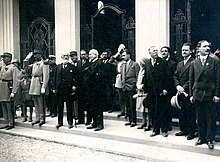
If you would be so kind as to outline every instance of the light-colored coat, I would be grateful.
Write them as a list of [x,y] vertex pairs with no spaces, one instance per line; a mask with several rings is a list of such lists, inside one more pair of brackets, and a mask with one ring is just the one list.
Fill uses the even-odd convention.
[[[1,69],[0,72],[0,101],[10,101],[10,94],[11,92],[15,94],[17,92],[18,86],[18,82],[20,78],[21,72],[17,67],[12,64],[10,64],[6,66],[3,63],[0,68]],[[6,81],[9,81],[13,83],[12,86],[12,90],[10,90],[8,84],[10,83]]]
[[39,95],[41,94],[41,90],[42,88],[46,89],[49,79],[49,65],[44,64],[44,61],[43,60],[33,63],[32,68],[32,75],[30,88],[29,93],[31,95]]

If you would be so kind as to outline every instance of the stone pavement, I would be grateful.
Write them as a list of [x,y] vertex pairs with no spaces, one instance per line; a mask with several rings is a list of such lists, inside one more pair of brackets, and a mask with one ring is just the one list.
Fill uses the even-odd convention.
[[[117,113],[115,112],[110,114],[105,112],[105,129],[96,133],[92,130],[88,130],[85,125],[77,125],[77,128],[68,129],[67,126],[66,118],[64,118],[64,126],[58,130],[54,127],[57,123],[57,118],[53,118],[47,117],[46,122],[40,129],[38,125],[33,126],[28,122],[22,123],[20,116],[16,121],[16,127],[13,129],[8,131],[4,130],[0,130],[2,132],[32,138],[70,145],[86,148],[94,149],[98,151],[101,151],[133,157],[141,159],[156,161],[180,161],[184,162],[188,161],[197,162],[208,162],[206,161],[214,162],[220,161],[220,143],[216,141],[214,150],[209,150],[206,144],[199,146],[193,146],[197,138],[189,141],[184,137],[176,137],[174,134],[178,132],[178,128],[174,126],[173,131],[169,132],[169,136],[165,138],[161,135],[154,137],[150,137],[151,132],[145,132],[142,130],[138,130],[137,127],[129,128],[131,127],[124,126],[125,120],[124,118],[116,119]],[[0,123],[3,123],[2,119],[0,119]]]

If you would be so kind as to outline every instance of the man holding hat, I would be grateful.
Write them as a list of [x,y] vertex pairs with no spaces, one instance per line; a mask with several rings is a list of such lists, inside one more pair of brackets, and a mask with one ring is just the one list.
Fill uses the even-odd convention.
[[14,96],[17,90],[18,86],[18,81],[20,77],[21,74],[19,70],[12,64],[11,65],[12,55],[13,54],[6,52],[1,55],[1,56],[3,59],[3,63],[4,63],[0,68],[0,92],[1,90],[0,96],[0,100],[3,112],[3,116],[6,122],[6,125],[2,127],[0,128],[8,130],[14,128],[14,113],[12,105],[11,100]]
[[49,77],[49,65],[47,65],[44,63],[43,56],[42,58],[43,53],[41,50],[37,50],[35,49],[33,53],[29,53],[27,56],[24,61],[26,61],[27,62],[32,56],[33,55],[35,62],[29,66],[31,69],[31,77],[32,75],[31,81],[29,93],[33,98],[36,115],[36,120],[31,123],[33,125],[39,123],[39,126],[42,126],[45,122],[45,116],[43,100],[43,94],[45,94],[45,91],[48,83]]
[[189,81],[188,83],[189,77],[189,71],[191,62],[195,59],[191,56],[192,52],[192,45],[189,43],[184,43],[182,47],[182,55],[183,59],[182,61],[178,63],[174,76],[174,80],[176,89],[179,96],[178,98],[182,101],[180,112],[179,121],[180,128],[180,132],[179,132],[174,135],[179,136],[187,136],[187,140],[190,140],[194,138],[196,123],[195,110],[192,106],[189,101],[189,96],[186,95],[189,94]]

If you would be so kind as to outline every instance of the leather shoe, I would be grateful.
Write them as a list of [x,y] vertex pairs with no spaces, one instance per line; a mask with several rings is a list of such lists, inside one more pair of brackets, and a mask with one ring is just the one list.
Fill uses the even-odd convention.
[[97,127],[93,125],[92,125],[90,126],[88,126],[87,129],[93,129]]
[[144,125],[140,125],[142,126],[137,127],[137,129],[142,129],[146,126]]
[[[209,149],[214,149],[214,143],[211,141],[210,140],[207,144]],[[7,130],[7,129],[6,128],[6,130]]]
[[103,129],[104,128],[98,128],[94,129],[94,131],[99,131]]
[[185,136],[187,134],[185,132],[181,131],[177,133],[176,132],[175,136]]
[[15,127],[13,126],[9,126],[5,129],[8,130],[9,130]]
[[27,120],[27,118],[23,118],[22,122],[26,122]]
[[125,116],[125,113],[121,113],[117,115],[117,118],[120,118],[121,116]]
[[5,129],[9,127],[10,126],[7,125],[0,127],[0,129]]
[[69,129],[73,128],[73,125],[68,125],[68,127]]
[[151,129],[151,127],[149,126],[145,128],[144,131],[150,131]]
[[43,121],[42,120],[39,124],[39,128],[40,127],[44,124],[46,123]]
[[163,137],[168,137],[168,133],[164,132],[162,133]]
[[132,124],[129,122],[124,124],[126,125],[124,126],[128,126]]
[[40,123],[40,121],[33,121],[31,124],[32,126],[36,124]]
[[153,132],[152,133],[150,136],[151,137],[155,137],[153,136],[159,135],[159,133]]
[[129,126],[132,127],[134,127],[138,124],[134,123],[133,123]]
[[192,140],[194,137],[195,136],[190,134],[188,135],[187,136],[187,140]]
[[196,140],[195,146],[201,145],[205,143],[206,143],[206,142],[200,139],[197,141]]
[[56,127],[56,129],[60,129],[58,128],[64,125],[61,124],[57,124]]

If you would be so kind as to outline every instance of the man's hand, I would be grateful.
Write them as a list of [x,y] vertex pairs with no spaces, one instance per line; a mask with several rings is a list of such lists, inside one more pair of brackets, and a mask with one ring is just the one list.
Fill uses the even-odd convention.
[[194,97],[192,95],[190,98],[190,102],[193,103],[195,103]]
[[56,93],[56,91],[54,90],[51,91],[54,93]]
[[12,93],[10,94],[10,98],[14,98],[14,95],[16,94]]
[[167,95],[168,91],[167,93],[167,90],[163,90],[162,95]]
[[213,99],[214,102],[217,103],[220,101],[220,98],[216,96],[214,96]]
[[41,88],[41,94],[44,94],[45,92],[45,88]]
[[74,86],[72,86],[72,90],[75,91],[76,89],[76,87]]
[[177,84],[176,88],[178,92],[179,94],[180,92],[180,94],[184,92],[184,88],[182,86],[178,85]]

